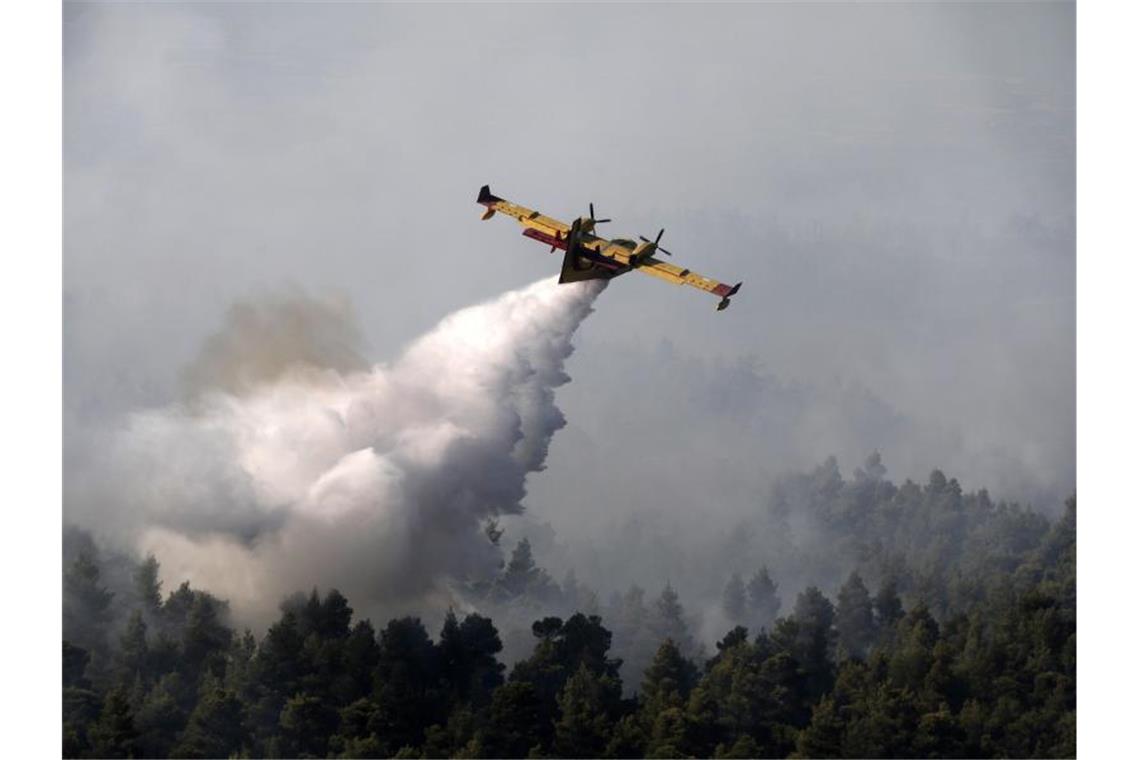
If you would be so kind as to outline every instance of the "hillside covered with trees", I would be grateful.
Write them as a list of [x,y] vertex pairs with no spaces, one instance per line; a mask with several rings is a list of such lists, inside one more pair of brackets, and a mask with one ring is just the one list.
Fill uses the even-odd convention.
[[[138,561],[99,549],[86,533],[65,534],[63,676],[63,754],[68,757],[704,757],[1073,757],[1076,751],[1076,500],[1056,520],[961,489],[936,470],[926,485],[887,482],[872,456],[849,482],[838,476],[833,463],[776,484],[772,497],[775,513],[811,520],[811,539],[839,584],[790,589],[766,561],[722,578],[721,612],[728,625],[712,647],[699,642],[683,599],[665,578],[654,597],[636,586],[600,602],[597,593],[570,576],[558,584],[540,566],[528,541],[518,541],[496,578],[470,581],[466,594],[479,613],[449,613],[436,631],[414,616],[374,622],[354,615],[350,600],[334,589],[285,599],[278,617],[261,637],[234,628],[226,601],[186,584],[163,590],[155,557]],[[525,641],[509,642],[494,622],[506,609],[535,611]]]

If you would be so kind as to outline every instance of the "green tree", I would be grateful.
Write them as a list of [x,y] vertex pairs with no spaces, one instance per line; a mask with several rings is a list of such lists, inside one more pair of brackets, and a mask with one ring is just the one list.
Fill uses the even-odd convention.
[[876,635],[872,601],[867,588],[858,572],[853,571],[839,592],[835,616],[835,624],[839,644],[843,653],[848,656],[864,658],[874,642]]
[[740,624],[748,621],[748,605],[745,584],[738,573],[733,573],[725,587],[722,596],[722,608],[729,622],[733,624]]
[[106,628],[110,619],[110,605],[114,595],[102,584],[100,567],[94,556],[84,551],[73,561],[64,574],[63,617],[64,635],[75,644],[84,649],[95,658],[101,658],[107,650]]
[[761,756],[784,756],[793,749],[794,727],[806,722],[804,679],[791,655],[784,653],[770,654],[771,645],[761,637],[754,643],[734,638],[733,644],[723,647],[690,697],[687,710],[690,727],[690,752],[700,756],[712,755],[719,745],[722,752],[731,748],[744,736],[748,736],[758,744]]
[[912,757],[916,755],[914,748],[914,733],[918,717],[914,707],[913,694],[895,689],[884,683],[874,687],[853,704],[844,737],[842,752],[843,756],[864,757]]
[[640,683],[645,671],[648,667],[660,642],[651,631],[649,624],[650,613],[645,603],[645,591],[634,583],[624,594],[614,594],[611,598],[606,611],[607,624],[613,627],[614,652],[623,660],[623,679],[631,686],[636,688]]
[[690,633],[684,610],[680,603],[678,595],[670,583],[667,583],[654,605],[649,620],[649,631],[655,647],[667,639],[673,641],[680,652],[687,656],[696,655],[696,646]]
[[572,567],[567,572],[562,582],[561,587],[563,602],[563,606],[569,613],[580,612],[587,615],[598,614],[599,608],[597,594],[587,586],[579,582]]
[[518,542],[504,571],[496,583],[497,594],[500,598],[508,601],[523,598],[538,602],[552,601],[557,588],[545,569],[538,567],[534,559],[530,542],[526,537]]
[[100,697],[92,688],[92,684],[85,674],[90,655],[85,650],[75,646],[65,640],[63,644],[63,709],[64,757],[77,757],[89,750],[88,729],[98,717],[102,708]]
[[521,681],[512,681],[502,685],[493,692],[485,727],[478,733],[485,757],[527,757],[531,749],[540,745],[541,739],[539,729],[541,717],[539,695],[532,683]]
[[842,756],[842,748],[845,723],[834,697],[825,697],[813,708],[811,723],[797,735],[796,753],[799,758],[829,758]]
[[215,675],[220,676],[224,673],[224,662],[226,653],[232,641],[233,632],[222,622],[223,606],[214,596],[197,591],[190,608],[182,638],[182,662],[188,673],[196,677],[206,669]]
[[146,615],[157,616],[161,610],[162,602],[161,588],[162,584],[158,577],[160,566],[157,560],[153,554],[148,554],[146,558],[136,567],[133,578],[134,586],[134,602]]
[[442,674],[453,704],[471,703],[478,706],[488,704],[493,690],[503,682],[503,666],[497,661],[496,657],[503,647],[497,631],[489,618],[474,614],[466,616],[460,624],[452,611],[448,611],[440,637],[439,650]]
[[874,598],[873,603],[876,624],[880,630],[888,634],[892,633],[897,622],[902,619],[904,612],[897,588],[897,581],[892,577],[886,579],[881,585]]
[[326,757],[329,739],[337,727],[339,716],[333,707],[318,697],[302,693],[294,696],[287,700],[281,712],[280,723],[285,750],[290,756],[307,757]]
[[108,694],[97,722],[90,728],[89,735],[92,753],[97,757],[118,758],[127,758],[135,755],[138,733],[134,721],[134,713],[130,705],[126,690],[122,687],[117,687]]
[[140,611],[135,610],[131,615],[126,628],[120,638],[117,660],[119,664],[120,678],[123,683],[131,683],[138,679],[144,679],[148,676],[149,650],[147,638],[147,627]]
[[642,732],[647,738],[647,755],[651,757],[675,757],[683,753],[688,745],[688,724],[685,714],[685,708],[689,695],[697,681],[697,668],[692,662],[684,658],[671,639],[666,639],[659,648],[653,662],[647,670],[642,683],[640,718],[643,726]]
[[739,758],[743,760],[753,758],[766,756],[763,748],[752,736],[745,734],[738,737],[734,743],[730,746],[722,745],[718,745],[715,755],[716,758]]
[[682,655],[679,649],[671,639],[666,639],[660,646],[652,663],[646,672],[641,689],[641,704],[651,723],[656,714],[666,709],[683,706],[696,683],[698,674],[696,666]]
[[673,758],[690,756],[684,750],[688,743],[689,727],[683,707],[670,707],[657,713],[652,725],[647,743],[645,756],[651,758]]
[[897,687],[906,688],[915,693],[922,691],[926,679],[934,660],[934,649],[939,637],[939,628],[925,604],[920,601],[897,625],[898,642],[890,659],[889,670],[891,681]]
[[64,639],[62,646],[63,660],[63,683],[65,687],[72,686],[86,688],[90,686],[90,682],[85,676],[85,672],[90,659],[89,652]]
[[179,702],[179,690],[176,675],[170,673],[153,686],[138,708],[135,717],[135,724],[139,733],[137,745],[139,757],[169,757],[176,741],[186,725],[188,716]]
[[540,741],[543,748],[549,747],[553,737],[552,727],[558,716],[558,699],[571,676],[583,666],[607,683],[616,683],[620,694],[620,660],[611,659],[608,655],[612,639],[611,633],[601,625],[600,618],[576,613],[564,622],[558,617],[549,617],[535,623],[531,629],[538,641],[531,656],[517,663],[511,673],[510,680],[532,684],[538,699]]
[[215,681],[204,684],[199,701],[190,715],[185,729],[175,746],[173,754],[179,757],[203,758],[229,757],[240,752],[247,740],[243,706],[238,697]]
[[792,618],[778,625],[773,633],[773,639],[777,646],[793,656],[805,678],[805,683],[811,702],[823,695],[831,688],[834,672],[832,656],[835,640],[833,624],[835,615],[833,606],[817,587],[811,586],[798,595]]
[[747,585],[748,605],[752,616],[750,621],[751,625],[757,629],[770,625],[775,619],[781,605],[778,588],[771,578],[767,567],[763,566],[752,576]]
[[444,722],[446,714],[445,696],[441,687],[441,668],[438,649],[432,641],[419,618],[406,617],[390,621],[381,632],[373,698],[379,707],[376,733],[394,753],[404,746],[416,747],[422,743],[426,728],[432,724]]
[[568,680],[558,699],[560,716],[555,726],[554,751],[557,756],[569,758],[591,758],[600,757],[606,747],[611,734],[620,698],[620,683],[610,676],[600,675],[582,663],[577,670]]
[[354,624],[344,645],[342,673],[335,691],[336,700],[340,704],[348,704],[372,692],[372,677],[379,662],[380,652],[373,626],[369,620],[361,620]]

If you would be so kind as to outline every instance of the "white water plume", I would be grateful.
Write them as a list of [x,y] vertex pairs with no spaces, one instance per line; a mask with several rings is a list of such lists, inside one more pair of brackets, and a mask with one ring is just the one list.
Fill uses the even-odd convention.
[[548,279],[447,316],[393,363],[351,373],[332,369],[284,374],[240,394],[219,390],[202,393],[190,403],[134,413],[109,449],[103,505],[115,505],[105,525],[120,524],[138,549],[156,553],[170,582],[186,579],[229,600],[239,612],[262,619],[286,593],[316,585],[339,588],[363,606],[391,609],[443,593],[449,579],[493,572],[500,553],[482,533],[482,522],[497,515],[521,512],[527,474],[542,469],[552,435],[566,423],[554,400],[553,389],[569,380],[562,366],[572,350],[570,338],[605,285],[600,281],[564,285]]

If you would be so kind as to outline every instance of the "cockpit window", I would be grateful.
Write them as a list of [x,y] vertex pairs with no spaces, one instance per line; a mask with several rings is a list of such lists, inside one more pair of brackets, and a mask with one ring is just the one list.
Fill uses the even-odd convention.
[[614,244],[630,250],[636,249],[636,243],[630,240],[626,239],[613,239],[611,242]]

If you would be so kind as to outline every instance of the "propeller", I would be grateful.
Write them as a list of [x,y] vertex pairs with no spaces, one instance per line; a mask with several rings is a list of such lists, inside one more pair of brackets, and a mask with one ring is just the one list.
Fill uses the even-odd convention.
[[594,214],[594,207],[593,202],[589,203],[590,219],[595,225],[598,224],[610,222],[611,220],[610,218],[602,219],[595,219]]
[[649,243],[653,246],[654,250],[658,250],[667,255],[672,256],[672,253],[658,246],[659,242],[663,235],[664,229],[662,228],[657,235],[655,240],[651,241],[643,236],[639,236],[640,240],[646,243]]

